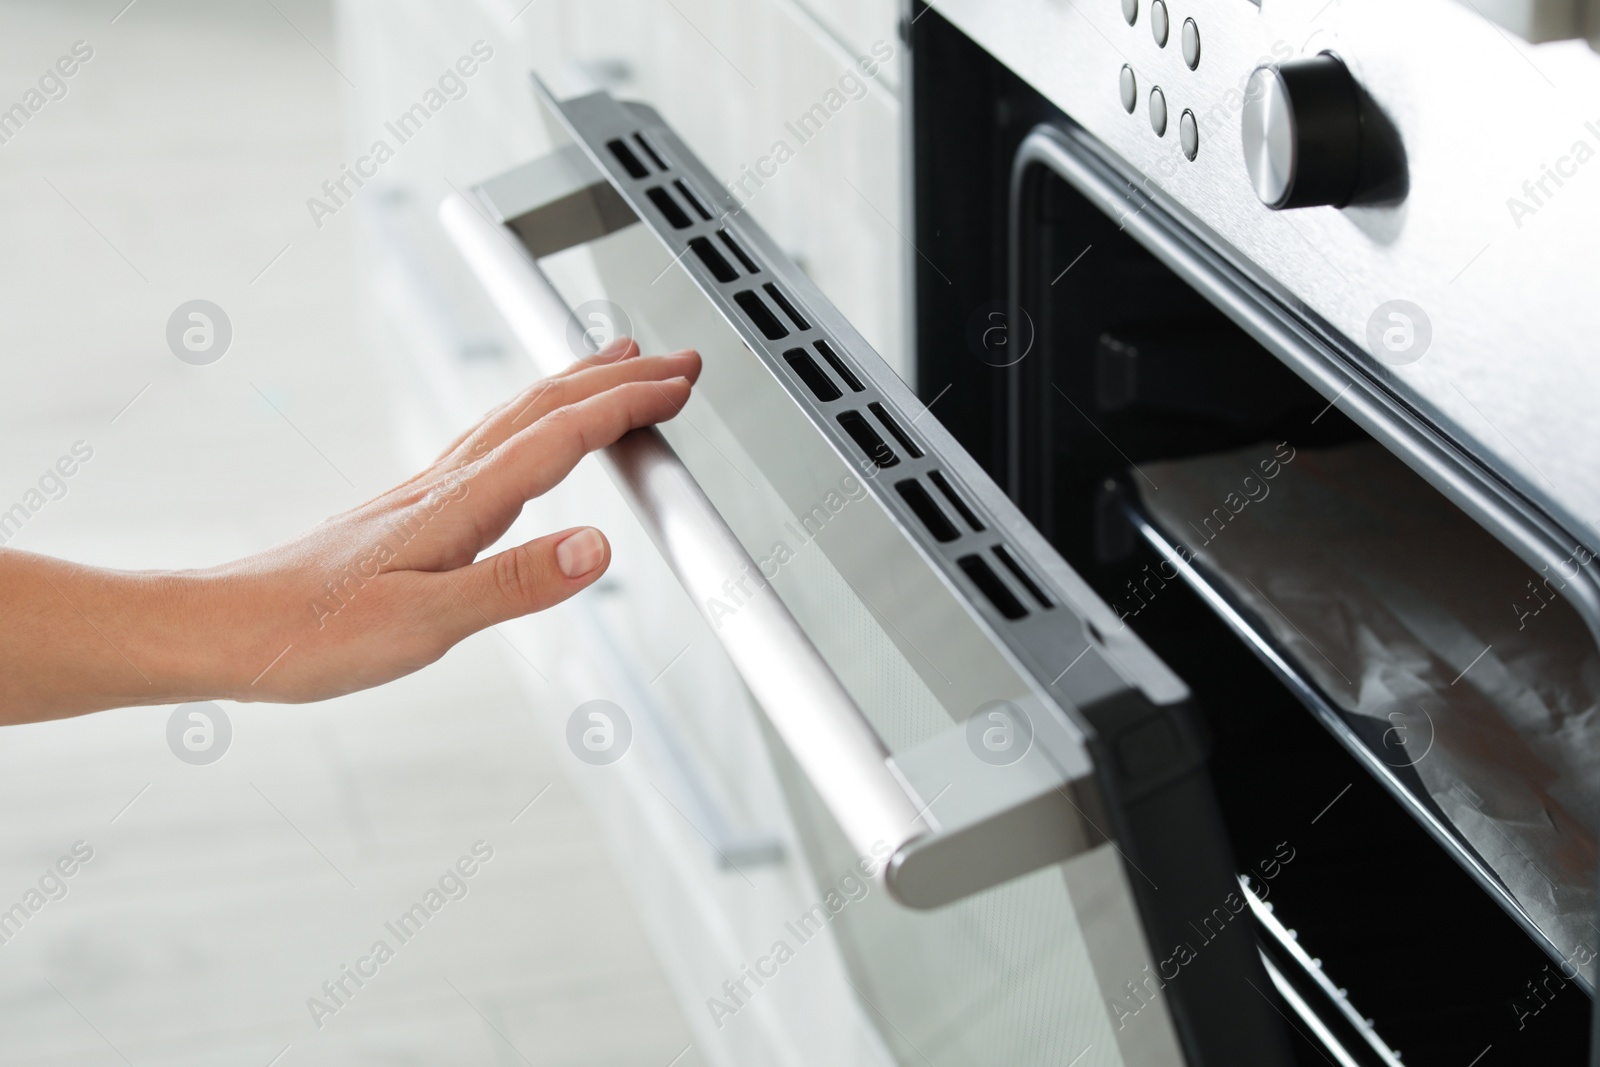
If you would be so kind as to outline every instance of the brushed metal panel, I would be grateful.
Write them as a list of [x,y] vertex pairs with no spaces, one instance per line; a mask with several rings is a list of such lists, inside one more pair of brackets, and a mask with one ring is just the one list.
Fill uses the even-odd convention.
[[[937,9],[1145,176],[1146,186],[1180,206],[1216,247],[1367,351],[1366,372],[1563,525],[1570,537],[1595,543],[1600,515],[1600,445],[1588,430],[1600,392],[1593,250],[1600,228],[1600,59],[1580,41],[1529,47],[1513,41],[1470,9],[1449,0],[1337,0],[1324,6],[1265,0],[1260,10],[1243,0],[1192,0],[1177,15],[1196,18],[1204,42],[1198,70],[1187,69],[1176,46],[1157,48],[1143,17],[1131,28],[1114,5],[1036,0],[936,0]],[[1253,66],[1335,50],[1399,130],[1408,157],[1409,193],[1399,205],[1270,212],[1252,194],[1240,149],[1241,87]],[[1381,304],[1397,298],[1421,305],[1432,325],[1431,347],[1409,366],[1391,366],[1367,349],[1368,323]],[[1156,138],[1141,107],[1131,116],[1122,108],[1117,85],[1123,63],[1133,66],[1142,86],[1161,86],[1174,113],[1190,107],[1199,116],[1200,148],[1194,163],[1184,159],[1174,134]],[[1549,178],[1537,205],[1523,185],[1543,177],[1547,165],[1569,171],[1559,187]],[[1315,382],[1332,400],[1339,390]],[[1513,196],[1533,210],[1512,210]]]

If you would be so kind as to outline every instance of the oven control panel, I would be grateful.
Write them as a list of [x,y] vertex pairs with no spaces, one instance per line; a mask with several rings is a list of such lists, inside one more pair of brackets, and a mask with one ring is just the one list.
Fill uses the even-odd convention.
[[[1560,540],[1588,540],[1600,522],[1600,466],[1592,442],[1571,429],[1591,423],[1600,385],[1600,361],[1594,360],[1591,253],[1600,235],[1600,163],[1600,58],[1561,12],[1593,11],[1600,0],[1523,4],[1550,17],[1492,22],[1515,5],[1463,0],[1259,0],[1102,0],[1080,5],[1051,0],[931,0],[939,13],[1110,152],[1125,186],[1171,208],[1197,239],[1266,280],[1279,296],[1347,344],[1351,369],[1478,459],[1563,531]],[[1421,343],[1394,349],[1385,332],[1397,301],[1407,306]],[[1349,409],[1348,380],[1328,380],[1327,397]]]

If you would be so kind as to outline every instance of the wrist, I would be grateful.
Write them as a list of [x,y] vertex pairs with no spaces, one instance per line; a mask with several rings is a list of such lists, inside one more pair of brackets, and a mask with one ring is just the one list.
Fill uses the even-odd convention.
[[224,699],[236,701],[271,700],[271,688],[264,688],[266,676],[289,642],[291,620],[274,575],[231,565],[203,570],[170,572],[149,576],[155,618],[161,621],[152,628],[150,651],[176,700]]

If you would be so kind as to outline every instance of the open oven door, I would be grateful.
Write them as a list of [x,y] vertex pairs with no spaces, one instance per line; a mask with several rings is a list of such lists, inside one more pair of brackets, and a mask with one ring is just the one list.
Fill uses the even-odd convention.
[[1067,565],[803,273],[786,257],[652,110],[598,93],[559,102],[537,87],[566,147],[445,201],[443,225],[542,372],[553,371],[621,332],[636,336],[647,351],[698,348],[705,369],[687,410],[662,428],[633,432],[604,453],[608,470],[765,714],[771,746],[813,870],[863,872],[889,891],[830,917],[854,990],[900,1063],[1284,1065],[1292,1061],[1212,791],[1187,690]]

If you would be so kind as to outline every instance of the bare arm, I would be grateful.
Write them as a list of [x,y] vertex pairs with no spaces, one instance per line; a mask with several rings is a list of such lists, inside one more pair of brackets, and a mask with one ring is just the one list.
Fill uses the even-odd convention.
[[586,453],[610,444],[631,429],[672,418],[687,400],[701,363],[693,351],[645,358],[629,340],[538,384],[491,413],[420,474],[365,504],[329,519],[294,541],[224,566],[196,571],[126,572],[95,568],[0,548],[0,725],[36,721],[118,707],[210,699],[304,703],[370,687],[416,671],[480,628],[556,605],[595,581],[610,563],[609,544],[589,527],[555,532],[480,560],[477,555],[504,535],[527,501],[557,485]]

